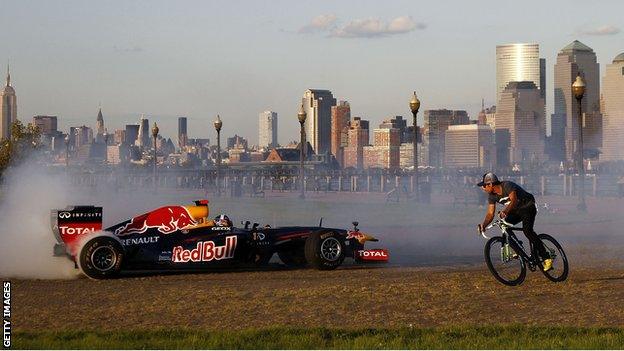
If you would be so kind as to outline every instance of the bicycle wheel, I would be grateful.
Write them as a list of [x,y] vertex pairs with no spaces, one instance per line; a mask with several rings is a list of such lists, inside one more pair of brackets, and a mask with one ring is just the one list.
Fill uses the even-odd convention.
[[553,260],[552,269],[545,272],[542,268],[542,273],[550,280],[554,282],[561,282],[567,279],[569,268],[567,257],[561,245],[551,236],[547,234],[539,234],[538,236],[545,246],[551,257],[549,257]]
[[524,280],[526,276],[526,267],[524,261],[521,256],[515,253],[514,249],[510,247],[506,251],[503,237],[497,236],[499,237],[493,237],[487,241],[484,251],[486,263],[490,271],[498,281],[506,285],[513,286],[521,284]]

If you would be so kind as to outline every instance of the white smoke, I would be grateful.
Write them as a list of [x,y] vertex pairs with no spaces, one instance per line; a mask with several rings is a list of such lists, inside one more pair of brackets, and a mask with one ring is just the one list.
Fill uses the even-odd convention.
[[0,193],[0,276],[16,278],[65,279],[75,278],[78,273],[73,264],[67,257],[56,257],[52,255],[53,246],[56,241],[51,230],[50,219],[50,210],[56,208],[63,208],[67,205],[68,187],[64,180],[64,176],[51,174],[44,166],[25,163],[18,167],[8,169],[5,174],[3,184]]

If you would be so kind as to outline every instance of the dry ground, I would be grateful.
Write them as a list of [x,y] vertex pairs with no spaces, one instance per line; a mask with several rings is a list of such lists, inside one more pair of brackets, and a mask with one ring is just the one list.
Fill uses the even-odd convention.
[[539,273],[530,274],[522,286],[511,288],[498,284],[482,265],[457,269],[404,267],[372,268],[347,267],[331,272],[303,270],[240,272],[129,277],[108,281],[95,281],[83,279],[65,281],[13,280],[13,322],[17,331],[56,330],[116,330],[128,328],[183,327],[214,329],[226,328],[243,329],[284,325],[299,327],[385,327],[513,324],[580,326],[624,326],[624,309],[620,306],[624,298],[624,270],[620,268],[574,269],[567,282],[556,284],[549,282]]

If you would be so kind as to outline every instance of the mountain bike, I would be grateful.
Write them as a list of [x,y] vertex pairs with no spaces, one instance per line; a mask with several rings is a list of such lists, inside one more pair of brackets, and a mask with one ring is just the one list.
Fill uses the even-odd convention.
[[[538,237],[543,243],[550,256],[553,261],[551,270],[545,271],[543,269],[542,260],[537,253],[537,251],[529,240],[529,255],[525,249],[522,242],[518,239],[513,231],[522,231],[522,228],[516,227],[502,219],[496,219],[483,230],[478,232],[486,239],[490,239],[486,243],[484,251],[486,263],[490,271],[498,281],[506,285],[513,286],[521,284],[526,277],[527,266],[532,271],[539,269],[548,279],[554,282],[561,282],[566,280],[569,272],[569,264],[565,253],[561,245],[551,236],[547,234],[539,234]],[[498,227],[501,231],[502,235],[489,238],[485,235],[485,231],[493,227]]]

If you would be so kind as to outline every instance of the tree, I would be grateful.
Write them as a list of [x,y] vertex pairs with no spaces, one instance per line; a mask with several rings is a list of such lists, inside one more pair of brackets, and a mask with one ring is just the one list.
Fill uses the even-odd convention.
[[39,128],[35,125],[29,123],[27,126],[24,126],[21,121],[18,120],[13,123],[11,127],[11,139],[0,139],[0,175],[8,166],[18,164],[41,146],[40,140],[41,134]]

